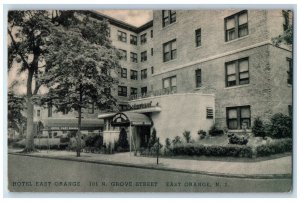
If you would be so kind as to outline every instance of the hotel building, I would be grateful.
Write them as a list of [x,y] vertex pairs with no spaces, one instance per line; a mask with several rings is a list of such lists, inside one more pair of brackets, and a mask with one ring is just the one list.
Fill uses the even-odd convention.
[[[104,143],[112,142],[117,139],[121,130],[129,134],[131,144],[134,149],[147,145],[151,130],[156,129],[158,137],[163,141],[167,138],[172,139],[176,136],[180,136],[186,130],[191,132],[192,138],[197,139],[198,130],[208,131],[214,124],[219,129],[227,128],[231,131],[240,132],[243,126],[250,130],[256,116],[266,121],[275,113],[289,114],[292,110],[292,47],[284,45],[277,47],[272,44],[271,39],[282,34],[289,20],[283,17],[281,10],[227,10],[153,10],[153,20],[141,26],[137,27],[96,12],[86,11],[92,18],[99,20],[107,19],[110,27],[110,38],[114,46],[119,49],[122,55],[120,61],[122,68],[118,70],[119,84],[112,92],[117,99],[120,111],[113,113],[94,111],[93,106],[87,113],[87,117],[94,118],[98,117],[97,130],[101,127],[103,131]],[[72,114],[59,116],[64,117],[77,116]]]

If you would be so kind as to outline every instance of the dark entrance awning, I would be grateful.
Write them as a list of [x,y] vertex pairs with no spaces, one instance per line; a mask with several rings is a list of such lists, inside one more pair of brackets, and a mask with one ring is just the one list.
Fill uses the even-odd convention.
[[146,125],[151,126],[152,124],[152,122],[149,117],[144,114],[129,112],[121,112],[123,113],[118,113],[113,116],[111,124],[113,126],[130,126],[128,125],[135,126],[139,126]]
[[[43,130],[55,130],[59,131],[64,130],[78,130],[78,119],[76,118],[50,118],[42,120],[43,128]],[[103,128],[104,124],[104,121],[100,119],[84,119],[84,117],[81,121],[81,130],[97,130]]]

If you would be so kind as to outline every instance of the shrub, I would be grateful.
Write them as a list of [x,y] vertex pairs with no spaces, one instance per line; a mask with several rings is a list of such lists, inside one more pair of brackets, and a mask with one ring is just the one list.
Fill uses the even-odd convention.
[[292,139],[288,138],[284,138],[286,139],[275,140],[272,142],[258,146],[257,148],[256,146],[257,157],[262,156],[268,156],[274,154],[287,152],[291,152],[292,150]]
[[245,145],[248,143],[248,139],[246,137],[237,135],[238,134],[230,134],[228,135],[229,139],[229,144],[232,144]]
[[263,137],[263,139],[266,135],[265,128],[263,121],[258,117],[254,119],[252,130],[253,134],[257,137]]
[[171,142],[169,138],[166,138],[165,143],[164,154],[167,155],[168,155],[171,147]]
[[124,149],[130,148],[129,147],[129,142],[128,144],[127,134],[124,128],[122,128],[120,132],[119,137],[117,144],[118,146]]
[[272,116],[270,122],[271,120],[271,122],[268,127],[268,132],[271,137],[276,138],[283,138],[292,137],[292,118],[286,115],[284,115],[281,113],[277,113]]
[[176,144],[181,144],[182,142],[180,137],[178,136],[176,136],[172,141],[173,146],[178,145]]
[[151,134],[151,135],[149,139],[148,147],[149,149],[154,146],[154,145],[157,141],[156,129],[154,127]]
[[244,157],[251,158],[253,153],[251,147],[243,145],[209,145],[193,144],[189,143],[187,144],[183,144],[177,145],[170,149],[170,153],[173,155],[178,155],[199,156],[203,156],[201,155],[208,156],[216,156],[223,157],[227,156],[236,157]]
[[183,136],[186,142],[188,143],[192,140],[191,139],[190,131],[184,131],[183,134]]
[[198,133],[200,140],[205,138],[207,134],[206,131],[202,130],[199,130]]
[[223,130],[217,128],[215,124],[214,124],[209,131],[209,134],[212,136],[222,135],[224,133]]

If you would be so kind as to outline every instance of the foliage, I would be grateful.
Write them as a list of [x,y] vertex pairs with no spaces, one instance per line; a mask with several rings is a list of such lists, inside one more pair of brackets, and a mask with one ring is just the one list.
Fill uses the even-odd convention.
[[[55,27],[50,18],[48,11],[28,11],[30,10],[18,11],[8,11],[8,28],[7,30],[9,39],[8,42],[8,71],[10,71],[16,67],[17,72],[20,73],[26,72],[27,77],[26,80],[26,114],[27,118],[26,133],[26,147],[24,152],[30,152],[34,150],[33,115],[33,111],[32,96],[37,94],[41,85],[37,78],[41,75],[41,70],[46,62],[45,56],[47,53],[47,46],[45,42],[50,35],[53,27]],[[11,83],[18,85],[23,85],[18,82],[20,80],[16,80]]]
[[209,134],[212,136],[222,135],[224,133],[223,130],[217,128],[215,124],[214,124],[209,131]]
[[198,133],[200,139],[204,139],[205,138],[207,134],[206,131],[202,130],[199,130]]
[[188,143],[192,140],[191,139],[190,131],[184,131],[183,134],[183,136],[186,142]]
[[85,145],[88,147],[92,147],[101,148],[103,144],[103,137],[99,135],[89,135],[87,136],[86,136],[84,140],[85,140]]
[[122,128],[119,134],[119,138],[117,143],[116,146],[116,147],[120,147],[120,149],[118,150],[124,149],[128,149],[129,147],[128,139],[127,138],[127,134],[124,128]]
[[284,16],[285,24],[283,26],[284,30],[282,34],[272,39],[272,43],[276,46],[279,46],[279,44],[284,43],[288,45],[292,45],[293,43],[293,24],[291,16],[292,16],[292,11],[290,10],[283,10],[282,12],[283,18]]
[[263,139],[266,135],[265,126],[262,120],[258,117],[254,119],[252,130],[253,134],[257,137],[263,137]]
[[157,134],[155,133],[157,133],[155,128],[153,128],[152,132],[149,139],[148,146],[149,149],[152,148],[157,141]]
[[242,157],[246,157],[251,158],[252,156],[252,151],[251,147],[242,145],[203,145],[194,143],[189,143],[187,144],[180,144],[175,146],[170,149],[171,154],[177,156],[177,155],[198,156],[203,156],[201,155],[208,156],[218,156],[223,157],[221,156]]
[[241,135],[234,134],[230,134],[228,135],[229,139],[229,144],[232,144],[245,145],[248,143],[248,140],[245,136]]
[[264,156],[268,156],[274,154],[287,152],[291,152],[293,144],[292,143],[292,139],[288,138],[284,138],[286,139],[282,139],[275,141],[274,141],[270,143],[257,146],[256,150],[257,156],[257,157]]
[[171,140],[168,138],[166,138],[165,143],[165,147],[169,149],[171,146]]
[[174,137],[174,139],[172,141],[173,146],[177,145],[182,143],[181,138],[178,136]]
[[25,106],[24,105],[25,101],[24,97],[15,95],[12,91],[9,91],[8,94],[8,126],[11,127],[15,128],[17,131],[22,125],[23,127],[26,123],[26,117],[23,116],[22,111],[23,111]]
[[270,123],[267,128],[268,135],[269,135],[274,138],[283,138],[292,137],[292,118],[289,116],[285,115],[281,113],[276,113],[278,114],[274,114],[271,118]]

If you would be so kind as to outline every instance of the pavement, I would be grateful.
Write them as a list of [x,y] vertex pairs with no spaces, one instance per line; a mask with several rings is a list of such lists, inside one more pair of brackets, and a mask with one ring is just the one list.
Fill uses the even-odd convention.
[[157,159],[152,157],[148,157],[134,156],[133,153],[102,154],[90,153],[81,153],[81,157],[76,157],[76,153],[71,151],[43,150],[27,154],[20,153],[21,150],[12,149],[8,149],[8,154],[18,155],[22,155],[42,158],[57,159],[93,163],[111,165],[130,167],[171,171],[179,172],[194,173],[226,177],[249,178],[259,178],[263,179],[278,178],[291,178],[292,174],[292,159],[291,155],[268,160],[248,162],[224,161],[218,161],[185,159],[165,158],[159,158],[159,164],[156,163]]

